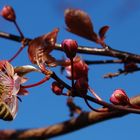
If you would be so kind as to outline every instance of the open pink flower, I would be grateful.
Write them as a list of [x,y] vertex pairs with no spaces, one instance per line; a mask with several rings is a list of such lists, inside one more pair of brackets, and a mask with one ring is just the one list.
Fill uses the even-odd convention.
[[[88,65],[79,57],[75,57],[74,60],[74,65],[73,63],[74,70],[73,77],[74,75],[74,80],[76,80],[84,77],[87,78],[88,76]],[[71,73],[72,69],[71,71],[71,65],[67,66],[65,68],[68,75],[68,78],[72,79],[71,78]]]
[[[23,77],[18,76],[17,73],[14,73],[14,69],[13,67],[8,61],[4,60],[2,61],[0,61],[0,99],[2,103],[7,105],[7,107],[6,107],[9,111],[11,113],[12,119],[15,118],[17,111],[18,108],[17,101],[18,103],[17,99],[17,95],[20,90],[20,85],[26,81]],[[9,119],[8,117],[7,121]]]
[[14,69],[13,67],[8,61],[4,60],[2,61],[0,61],[0,93],[1,97],[3,95],[4,97],[8,96],[6,97],[11,97],[13,95],[17,95],[20,89],[20,85],[26,81],[25,78],[18,76],[17,73],[14,73]]

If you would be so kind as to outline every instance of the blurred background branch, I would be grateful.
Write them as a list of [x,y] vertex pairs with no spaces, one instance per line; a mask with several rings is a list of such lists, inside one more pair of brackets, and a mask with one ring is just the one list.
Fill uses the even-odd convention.
[[[12,130],[1,130],[0,133],[0,140],[17,140],[28,139],[32,139],[36,140],[41,139],[51,138],[69,133],[79,130],[90,125],[93,125],[99,123],[103,121],[108,121],[106,120],[122,117],[126,115],[128,115],[128,113],[121,112],[119,111],[101,112],[97,112],[91,111],[93,112],[82,112],[78,117],[70,119],[70,120],[62,122],[62,123],[55,124],[45,128],[30,129]],[[130,100],[133,105],[140,105],[140,96],[136,96],[136,97],[131,98],[131,100]]]

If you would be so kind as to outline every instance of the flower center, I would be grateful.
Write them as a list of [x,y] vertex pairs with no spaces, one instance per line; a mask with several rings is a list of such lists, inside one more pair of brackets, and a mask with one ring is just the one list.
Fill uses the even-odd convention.
[[0,71],[0,94],[1,98],[5,98],[7,96],[11,97],[13,88],[14,86],[13,82],[14,84],[14,82],[12,78],[4,73],[3,71]]

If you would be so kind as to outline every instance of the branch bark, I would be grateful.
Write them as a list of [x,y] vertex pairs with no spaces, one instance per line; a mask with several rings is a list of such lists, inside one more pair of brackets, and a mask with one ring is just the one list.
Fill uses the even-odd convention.
[[91,61],[93,60],[89,61],[91,60],[85,60],[86,64],[91,65],[97,64],[95,65],[102,64],[120,64],[125,62],[119,59],[115,59],[113,60],[99,60]]
[[[104,121],[115,118],[122,117],[126,115],[128,115],[128,113],[125,113],[121,111],[102,112],[97,112],[91,111],[93,112],[84,112],[76,118],[73,118],[67,121],[65,121],[61,123],[56,124],[45,128],[29,129],[19,130],[1,130],[0,133],[0,140],[16,140],[31,139],[36,140],[50,138],[54,137],[75,131],[81,129],[90,125],[93,125],[98,123]],[[134,105],[140,105],[140,96],[136,96],[136,97],[131,98],[131,103]]]
[[[109,46],[105,48],[96,48],[84,46],[79,46],[78,49],[78,53],[87,54],[99,55],[104,56],[108,56],[121,59],[128,62],[131,61],[135,62],[136,63],[140,63],[140,55],[127,52],[117,50],[113,49],[110,47]],[[2,32],[0,32],[0,37],[3,38],[19,42],[23,41],[21,40],[23,39],[19,36],[13,35],[8,33]],[[61,51],[62,51],[61,44],[57,44],[56,42],[55,49]],[[28,45],[28,43],[33,39],[27,38],[25,38],[26,42],[26,45]]]

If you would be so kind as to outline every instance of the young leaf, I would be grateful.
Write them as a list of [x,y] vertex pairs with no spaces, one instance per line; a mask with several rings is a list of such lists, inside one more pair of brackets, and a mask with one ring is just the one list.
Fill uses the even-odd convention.
[[65,12],[65,22],[67,26],[67,29],[68,31],[78,35],[85,38],[90,40],[93,41],[97,42],[98,40],[97,34],[94,32],[94,28],[90,18],[84,11],[75,9],[67,9]]
[[14,68],[14,72],[18,74],[20,76],[22,76],[31,72],[38,72],[40,71],[36,68],[30,65],[27,65],[23,66],[19,66]]
[[50,32],[47,34],[41,36],[34,39],[29,43],[28,52],[29,57],[30,61],[34,64],[43,64],[43,65],[45,64],[50,66],[54,66],[56,65],[56,61],[55,58],[50,55],[50,52],[54,49],[57,37],[58,31],[59,31],[58,28],[56,28],[51,32]]
[[102,40],[106,39],[105,38],[105,35],[109,28],[109,26],[103,26],[99,31],[99,35]]

